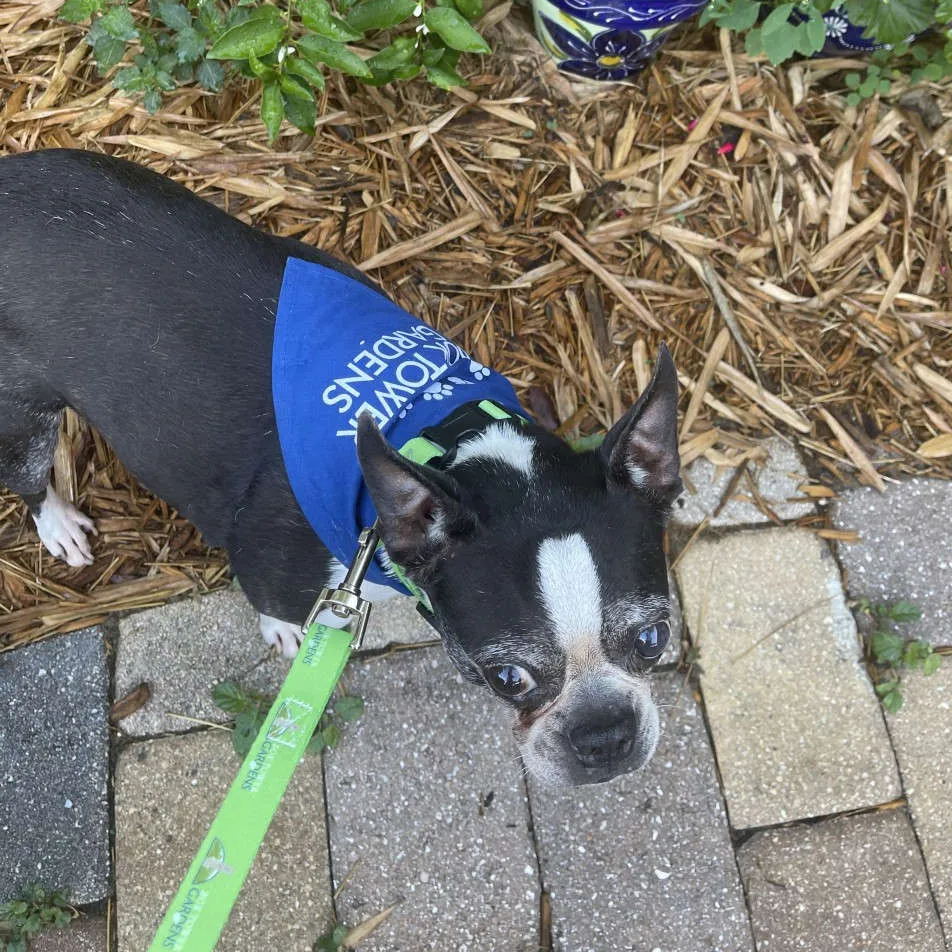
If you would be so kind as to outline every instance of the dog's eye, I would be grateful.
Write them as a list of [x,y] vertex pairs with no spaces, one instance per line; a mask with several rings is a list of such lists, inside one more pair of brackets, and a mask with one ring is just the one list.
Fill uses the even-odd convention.
[[663,652],[668,642],[670,634],[669,624],[665,621],[660,621],[640,630],[635,641],[635,651],[641,659],[649,661],[657,660]]
[[527,694],[536,686],[533,677],[524,669],[514,665],[505,665],[493,666],[485,669],[485,675],[489,684],[497,694],[507,698],[518,698]]

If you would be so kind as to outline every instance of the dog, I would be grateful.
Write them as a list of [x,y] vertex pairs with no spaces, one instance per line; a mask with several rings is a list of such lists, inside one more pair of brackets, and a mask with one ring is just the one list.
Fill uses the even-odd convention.
[[[164,177],[128,161],[72,150],[48,150],[0,158],[0,220],[9,223],[0,250],[0,482],[24,498],[48,552],[75,566],[91,563],[92,520],[57,495],[48,481],[63,408],[71,407],[101,431],[133,474],[198,527],[209,544],[225,547],[240,584],[258,613],[264,639],[293,656],[307,613],[320,590],[343,579],[343,560],[309,520],[298,483],[308,480],[318,506],[362,494],[358,514],[330,511],[328,518],[345,534],[375,513],[384,554],[379,576],[363,588],[371,600],[394,593],[387,556],[429,600],[430,619],[463,677],[493,690],[514,712],[514,735],[527,769],[545,783],[564,786],[602,782],[645,765],[656,748],[660,723],[645,676],[669,640],[669,597],[663,539],[666,515],[681,490],[677,438],[678,374],[663,344],[648,387],[595,451],[579,452],[529,419],[507,387],[499,404],[483,399],[482,382],[490,373],[422,323],[372,342],[361,334],[364,311],[387,321],[391,309],[411,321],[360,271],[302,243],[257,231]],[[278,347],[291,265],[320,285],[296,304],[306,319],[321,314],[306,334],[356,335],[363,350],[342,355],[349,369],[327,368],[321,347],[308,355]],[[438,456],[424,464],[402,455],[381,433],[391,425],[413,426],[415,405],[435,419]],[[310,424],[311,413],[327,417],[333,430],[284,446],[281,427]],[[390,403],[370,399],[380,368],[399,369],[412,399],[394,383],[380,386]],[[446,424],[439,401],[455,388],[468,398]],[[333,442],[337,463],[354,474],[328,476],[322,460]],[[341,479],[353,487],[341,496],[336,490]]]

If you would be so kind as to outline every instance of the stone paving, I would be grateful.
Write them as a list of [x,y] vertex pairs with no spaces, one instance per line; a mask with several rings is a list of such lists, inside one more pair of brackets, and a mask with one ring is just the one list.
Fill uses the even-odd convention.
[[[346,689],[365,698],[366,712],[346,729],[340,746],[300,765],[218,949],[305,951],[338,920],[350,928],[383,919],[357,946],[375,952],[794,952],[952,951],[952,660],[931,677],[903,676],[904,709],[885,718],[873,690],[847,597],[913,601],[924,612],[915,634],[952,648],[948,532],[952,484],[923,481],[843,492],[832,510],[836,526],[857,531],[861,541],[837,548],[791,521],[817,512],[800,487],[809,480],[789,444],[768,440],[770,455],[737,480],[701,460],[687,474],[695,492],[678,514],[675,536],[688,549],[672,554],[689,653],[671,652],[652,678],[664,725],[659,749],[646,770],[603,786],[554,791],[524,777],[501,704],[459,677],[407,600],[379,605],[365,651],[345,672]],[[262,650],[253,613],[237,589],[128,616],[109,639],[98,628],[0,654],[0,902],[33,879],[71,888],[86,917],[34,944],[38,952],[142,952],[239,763],[209,691],[223,677],[273,691],[287,667]],[[108,733],[109,676],[114,699],[148,681],[152,700]]]

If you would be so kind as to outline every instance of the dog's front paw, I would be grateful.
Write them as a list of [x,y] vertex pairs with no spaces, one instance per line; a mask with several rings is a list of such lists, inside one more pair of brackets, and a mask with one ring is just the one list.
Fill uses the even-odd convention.
[[283,655],[289,658],[294,658],[298,651],[302,634],[300,626],[260,613],[259,618],[259,625],[262,636],[267,645],[277,647]]
[[63,500],[54,490],[52,486],[48,487],[38,515],[34,513],[34,519],[39,537],[45,547],[52,555],[65,561],[72,567],[79,567],[92,564],[94,560],[87,533],[97,534],[93,521],[70,503]]

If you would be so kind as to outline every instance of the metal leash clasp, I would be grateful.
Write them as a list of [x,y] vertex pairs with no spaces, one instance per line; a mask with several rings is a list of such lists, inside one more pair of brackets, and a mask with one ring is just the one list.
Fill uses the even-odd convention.
[[324,588],[309,613],[303,627],[303,633],[307,633],[321,611],[329,610],[340,619],[352,622],[352,648],[357,651],[361,646],[373,604],[360,596],[360,589],[374,555],[379,539],[375,522],[374,527],[362,529],[358,541],[358,551],[342,582],[335,588]]

